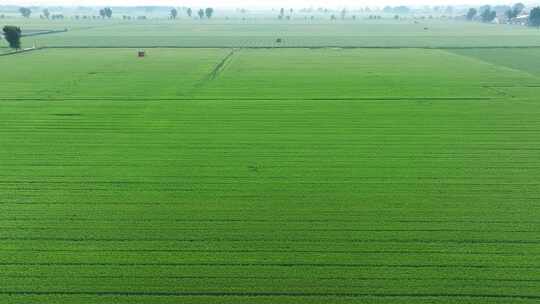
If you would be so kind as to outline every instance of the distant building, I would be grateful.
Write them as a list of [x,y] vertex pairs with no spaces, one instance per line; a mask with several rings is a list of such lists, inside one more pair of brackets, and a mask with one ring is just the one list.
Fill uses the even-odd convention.
[[526,25],[528,24],[529,16],[528,14],[524,14],[515,18],[515,23],[518,24],[522,25]]

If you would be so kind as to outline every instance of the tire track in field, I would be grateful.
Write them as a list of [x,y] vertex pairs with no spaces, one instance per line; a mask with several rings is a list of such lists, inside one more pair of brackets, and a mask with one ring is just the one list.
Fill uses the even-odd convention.
[[[231,49],[231,50],[221,61],[217,63],[211,71],[194,85],[192,89],[186,96],[193,96],[198,89],[199,89],[209,82],[215,79],[222,73],[229,62],[230,62],[236,51],[235,49]],[[187,97],[183,98],[179,98],[178,100],[199,101],[210,101],[214,98],[204,98],[200,99],[196,98]],[[228,101],[239,100],[234,98],[227,98]]]
[[207,76],[207,80],[211,81],[218,77],[224,70],[227,65],[231,60],[235,53],[235,49],[232,49],[229,54],[224,57],[214,68],[211,73]]
[[67,296],[71,295],[84,296],[128,296],[151,297],[252,297],[306,297],[310,298],[323,297],[346,298],[444,298],[480,298],[503,299],[516,299],[539,300],[540,295],[502,294],[446,293],[359,293],[305,292],[155,292],[133,291],[0,291],[0,295],[7,295],[12,296],[16,295],[23,296]]

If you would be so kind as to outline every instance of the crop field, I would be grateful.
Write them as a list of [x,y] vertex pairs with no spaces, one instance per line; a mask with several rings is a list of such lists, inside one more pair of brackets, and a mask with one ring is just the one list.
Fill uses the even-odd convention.
[[[185,20],[173,21],[162,20],[130,21],[113,20],[109,21],[47,21],[31,19],[22,21],[20,25],[24,31],[59,30],[68,29],[68,32],[29,38],[25,42],[31,46],[34,42],[39,46],[58,47],[179,47],[487,47],[540,46],[540,31],[520,26],[484,24],[467,22],[432,20],[359,20],[355,21],[303,20],[280,21],[271,19],[251,20],[244,21],[219,19],[208,21],[189,21]],[[276,43],[276,38],[282,38],[282,43]]]
[[[253,37],[275,40],[275,33],[265,33],[253,24],[241,25],[242,33],[225,30],[222,38],[231,48],[198,48],[204,39],[199,35],[190,43],[166,30],[160,38],[127,29],[117,37],[96,27],[34,37],[57,47],[0,57],[0,83],[0,303],[465,303],[538,303],[540,299],[540,90],[540,48],[471,48],[465,49],[383,48],[379,49],[311,48],[253,49],[239,47]],[[330,34],[296,33],[294,25],[288,35],[306,46],[329,43]],[[137,58],[137,49],[123,46],[155,42],[146,38],[191,48],[150,48],[145,58]],[[517,44],[539,33],[525,28],[505,35],[506,26],[499,33]],[[428,40],[435,45],[451,43],[450,27],[446,36],[403,39],[402,43]],[[210,43],[220,34],[217,25],[203,25]],[[490,25],[459,25],[484,31],[491,31]],[[455,37],[463,42],[488,45],[486,41]],[[372,35],[375,44],[389,34]],[[353,41],[346,33],[335,41]],[[117,47],[99,49],[97,42]],[[95,48],[59,48],[69,45]]]

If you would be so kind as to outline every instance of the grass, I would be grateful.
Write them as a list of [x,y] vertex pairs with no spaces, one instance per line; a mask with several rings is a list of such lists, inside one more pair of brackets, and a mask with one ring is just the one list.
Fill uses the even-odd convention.
[[539,182],[540,132],[537,74],[520,63],[538,57],[538,49],[523,50],[524,57],[512,55],[515,50],[501,50],[500,54],[423,49],[381,50],[284,49],[280,50],[208,49],[151,49],[145,59],[136,58],[136,49],[48,49],[0,58],[1,75],[0,148],[0,296],[5,303],[353,303],[536,303],[540,296]]
[[[16,21],[24,31],[30,32],[38,30],[62,30],[67,27],[69,32],[30,37],[24,40],[31,44],[35,43],[40,46],[59,47],[246,47],[509,47],[540,46],[540,31],[526,27],[507,25],[495,25],[470,22],[431,20],[401,20],[397,21],[388,19],[373,21],[363,19],[355,21],[304,20],[280,21],[271,19],[253,20],[225,20],[220,18],[209,21],[180,20],[176,21],[159,20],[135,21],[106,20],[96,21],[50,21],[33,19]],[[276,38],[283,38],[283,43],[276,43]]]
[[536,76],[540,76],[540,65],[537,57],[540,56],[540,52],[531,51],[526,49],[502,49],[494,48],[492,49],[479,49],[457,50],[452,50],[455,52],[462,55],[468,56],[511,69],[527,72]]

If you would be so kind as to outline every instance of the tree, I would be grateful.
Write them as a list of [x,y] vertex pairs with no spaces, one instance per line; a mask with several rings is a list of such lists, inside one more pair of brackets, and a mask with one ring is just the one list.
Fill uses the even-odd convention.
[[536,7],[532,9],[529,15],[529,25],[531,26],[540,27],[540,7]]
[[214,9],[210,7],[205,9],[205,14],[208,19],[210,19],[212,16],[214,12]]
[[112,16],[112,9],[108,7],[104,8],[99,11],[100,16],[103,18],[107,17],[108,18],[110,19]]
[[513,10],[516,17],[520,15],[523,11],[525,9],[525,5],[522,3],[517,3],[513,5],[512,10]]
[[480,8],[478,10],[478,14],[481,15],[484,11],[492,9],[491,8],[491,6],[489,5],[482,5],[484,6],[480,6]]
[[198,12],[198,15],[200,19],[203,19],[205,14],[204,10],[202,9],[201,8]]
[[341,12],[341,19],[344,20],[346,16],[347,12],[347,11],[344,7]]
[[50,19],[50,11],[48,9],[44,9],[43,11],[43,15],[46,19]]
[[28,18],[29,18],[32,12],[31,11],[29,8],[22,7],[18,9],[20,10],[19,11],[23,17]]
[[511,20],[515,18],[517,16],[513,13],[515,12],[511,9],[510,9],[506,11],[505,14],[506,18],[509,20]]
[[466,19],[470,21],[474,19],[474,18],[477,14],[477,10],[474,8],[470,8],[467,13],[466,15]]
[[191,8],[188,8],[186,12],[188,16],[188,17],[192,17],[192,14],[193,12]]
[[171,19],[176,19],[178,14],[178,13],[177,9],[173,8],[174,9],[171,9],[170,13]]
[[508,19],[511,20],[520,15],[523,10],[525,6],[521,3],[516,3],[509,9],[505,11],[505,14]]
[[3,29],[5,39],[7,40],[11,48],[18,49],[22,48],[21,47],[21,32],[22,34],[20,27],[14,26],[5,26]]
[[283,19],[285,15],[285,10],[286,9],[282,8],[280,9],[280,13],[278,17],[279,19]]
[[488,23],[493,21],[496,17],[496,11],[493,10],[492,11],[490,6],[486,6],[482,12],[480,16],[481,16],[482,21]]

